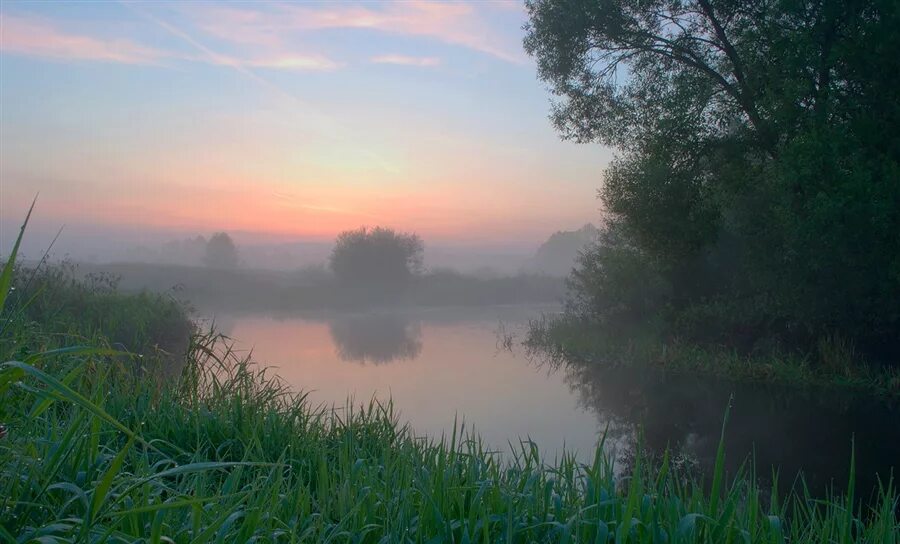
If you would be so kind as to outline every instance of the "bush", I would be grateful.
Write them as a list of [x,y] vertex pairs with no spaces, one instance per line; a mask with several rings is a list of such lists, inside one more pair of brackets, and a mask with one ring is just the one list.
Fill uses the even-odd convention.
[[235,268],[238,264],[238,256],[237,249],[231,237],[226,232],[217,232],[211,236],[206,244],[203,262],[207,267],[216,268]]
[[[82,278],[78,276],[76,267],[67,262],[52,266],[44,266],[35,270],[19,269],[13,282],[13,289],[3,311],[5,321],[12,327],[11,334],[18,331],[22,341],[21,349],[30,350],[46,349],[50,345],[82,344],[101,337],[117,349],[140,354],[161,351],[179,358],[186,353],[194,326],[189,317],[187,307],[170,295],[145,292],[134,294],[123,294],[118,291],[118,278],[104,274],[90,274]],[[38,324],[43,331],[53,331],[55,339],[44,339],[39,346],[25,333],[33,324]]]
[[605,322],[621,319],[633,321],[642,319],[658,311],[667,304],[671,296],[671,288],[662,274],[658,273],[653,263],[640,251],[621,242],[607,232],[602,242],[591,246],[579,256],[577,264],[568,281],[570,294],[567,310],[575,314]]
[[422,267],[424,244],[416,234],[398,233],[391,229],[376,227],[372,229],[362,227],[355,230],[342,232],[337,239],[329,261],[330,268],[338,280],[348,285],[394,287],[406,284]]

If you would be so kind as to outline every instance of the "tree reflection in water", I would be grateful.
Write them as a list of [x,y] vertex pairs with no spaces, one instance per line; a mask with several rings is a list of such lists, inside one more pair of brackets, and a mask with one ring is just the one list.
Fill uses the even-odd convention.
[[654,457],[661,456],[665,451],[708,476],[713,468],[726,406],[733,400],[725,435],[727,473],[734,475],[749,460],[762,483],[771,483],[773,471],[777,471],[779,487],[790,488],[801,472],[812,493],[823,494],[831,488],[844,489],[849,478],[851,448],[855,449],[857,487],[865,496],[879,485],[878,475],[884,483],[900,466],[900,411],[889,403],[844,392],[735,383],[692,376],[667,374],[650,368],[611,368],[603,363],[568,360],[558,355],[544,360],[551,368],[564,373],[570,388],[577,394],[582,405],[596,414],[602,425],[608,427],[624,471],[630,468],[639,435],[644,453]]
[[422,351],[421,330],[419,324],[396,314],[366,314],[339,317],[329,321],[329,330],[338,355],[341,360],[360,363],[385,364],[400,360],[414,360]]

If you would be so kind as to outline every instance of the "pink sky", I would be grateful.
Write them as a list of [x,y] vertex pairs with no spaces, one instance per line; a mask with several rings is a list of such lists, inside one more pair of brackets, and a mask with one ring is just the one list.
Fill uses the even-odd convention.
[[213,4],[155,2],[132,4],[94,3],[54,5],[21,2],[0,7],[0,220],[2,244],[34,194],[41,193],[35,224],[51,229],[62,224],[99,228],[192,234],[220,230],[244,232],[274,239],[330,239],[341,230],[375,224],[418,232],[429,241],[503,244],[537,243],[555,230],[573,228],[600,217],[595,195],[611,153],[607,149],[561,142],[548,119],[550,99],[521,46],[524,11],[513,2],[432,3],[428,2],[336,4],[246,3]]

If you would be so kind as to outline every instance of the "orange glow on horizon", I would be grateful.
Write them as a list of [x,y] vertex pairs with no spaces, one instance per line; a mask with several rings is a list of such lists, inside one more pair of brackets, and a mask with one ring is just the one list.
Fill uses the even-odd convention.
[[461,195],[450,187],[432,186],[405,193],[388,192],[374,188],[364,190],[332,186],[299,189],[293,192],[275,190],[265,184],[245,182],[233,190],[210,190],[206,187],[180,188],[185,193],[177,201],[170,198],[171,191],[153,191],[152,184],[137,196],[133,192],[108,196],[105,200],[84,201],[75,211],[66,200],[47,195],[41,198],[40,214],[63,223],[84,222],[87,215],[90,224],[137,227],[196,233],[220,231],[253,233],[276,239],[332,240],[340,231],[366,226],[384,226],[417,233],[426,238],[447,241],[514,241],[516,237],[531,239],[528,230],[533,230],[536,240],[545,237],[548,229],[561,221],[550,216],[534,218],[523,212],[536,207],[530,202],[511,199],[502,206],[486,207],[485,202],[501,202],[502,195],[486,190]]

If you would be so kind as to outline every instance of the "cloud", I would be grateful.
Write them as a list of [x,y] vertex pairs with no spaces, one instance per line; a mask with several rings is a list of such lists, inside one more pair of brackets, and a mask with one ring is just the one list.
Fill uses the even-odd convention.
[[388,64],[423,67],[431,67],[438,66],[441,62],[439,58],[435,57],[420,57],[392,54],[376,56],[370,59],[371,63],[382,64]]
[[64,60],[73,60],[96,61],[129,64],[156,64],[162,59],[168,56],[166,52],[141,45],[125,39],[109,39],[67,32],[42,19],[4,14],[0,13],[0,50],[4,53]]
[[361,29],[401,35],[427,38],[477,51],[508,62],[523,64],[526,60],[516,36],[505,34],[490,26],[472,4],[457,2],[435,2],[414,0],[406,2],[390,2],[383,4],[324,4],[318,5],[281,3],[272,5],[267,9],[201,6],[188,4],[187,10],[194,20],[197,28],[214,37],[235,43],[250,44],[282,51],[301,31],[335,29]]
[[344,65],[324,56],[316,55],[292,54],[256,57],[249,59],[241,59],[216,53],[211,53],[195,60],[211,63],[216,65],[246,68],[256,68],[291,71],[332,71],[340,68]]
[[187,14],[192,15],[198,30],[209,36],[233,43],[274,48],[281,46],[285,23],[283,19],[276,17],[267,12],[219,5],[205,5],[201,8],[187,4]]
[[293,70],[328,71],[334,70],[340,68],[341,64],[321,55],[300,55],[295,54],[291,55],[245,61],[244,64],[253,67],[274,69]]
[[[258,4],[241,7],[187,4],[178,11],[191,17],[193,34],[219,40],[231,50],[218,56],[196,57],[143,45],[132,40],[75,31],[60,22],[32,15],[0,13],[0,49],[3,53],[66,60],[155,65],[168,60],[202,62],[291,71],[329,71],[341,68],[342,64],[327,56],[298,45],[297,41],[309,31],[336,29],[359,29],[434,40],[480,52],[508,62],[525,63],[517,38],[491,27],[481,11],[468,3],[412,0],[408,2],[390,2],[382,4]],[[417,66],[434,66],[440,63],[438,58],[391,54],[372,57],[371,62]],[[123,5],[136,9],[129,1]]]
[[100,37],[77,33],[62,29],[59,25],[39,17],[11,15],[0,13],[0,52],[10,54],[61,60],[105,62],[126,64],[159,65],[168,59],[222,65],[294,71],[329,71],[341,68],[341,64],[323,55],[292,52],[277,52],[244,58],[211,53],[201,56],[184,54],[147,47],[126,39]]

